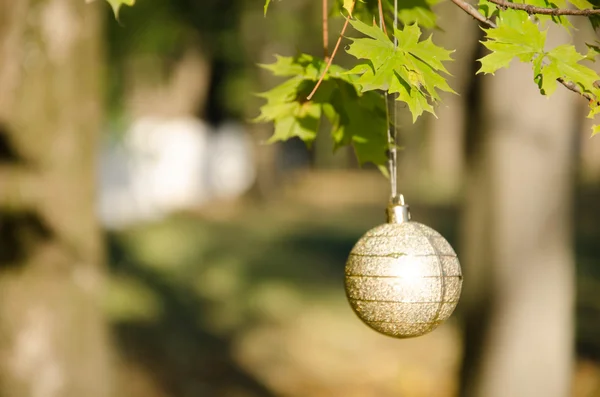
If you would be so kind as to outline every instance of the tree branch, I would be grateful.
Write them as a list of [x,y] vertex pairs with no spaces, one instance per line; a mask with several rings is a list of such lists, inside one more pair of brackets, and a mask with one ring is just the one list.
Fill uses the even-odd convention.
[[483,25],[489,28],[496,28],[497,26],[495,23],[487,18],[482,14],[473,6],[469,3],[463,0],[451,0],[452,2],[468,14],[478,21]]
[[[463,0],[450,0],[456,5],[483,25],[488,28],[496,28],[497,26],[494,22],[488,19],[475,8],[475,7]],[[578,85],[572,82],[564,80],[563,78],[559,78],[556,80],[566,88],[582,96],[591,102],[596,102],[599,100],[588,93],[583,92]],[[498,5],[505,2],[505,0],[487,0]],[[589,11],[593,11],[596,13],[600,14],[600,9],[596,10],[586,10]],[[511,5],[521,5],[523,4],[505,3]],[[574,14],[562,14],[565,15],[576,15]],[[581,11],[587,11],[585,10],[578,10]],[[548,10],[554,10],[553,8]]]
[[532,14],[559,16],[567,15],[576,16],[583,16],[600,15],[600,9],[583,9],[579,10],[575,9],[571,9],[549,8],[533,6],[528,4],[516,3],[512,3],[505,0],[487,0],[503,8],[509,8],[524,11],[531,15]]

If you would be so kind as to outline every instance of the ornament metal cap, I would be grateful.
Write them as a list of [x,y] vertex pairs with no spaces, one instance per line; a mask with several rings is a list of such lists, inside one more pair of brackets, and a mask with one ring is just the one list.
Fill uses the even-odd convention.
[[403,194],[393,197],[388,205],[387,210],[387,223],[400,223],[407,222],[411,220],[409,206],[405,202]]

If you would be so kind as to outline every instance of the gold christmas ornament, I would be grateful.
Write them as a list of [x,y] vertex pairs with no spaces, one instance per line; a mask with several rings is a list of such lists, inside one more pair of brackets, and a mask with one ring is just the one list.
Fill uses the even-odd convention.
[[424,225],[410,220],[409,206],[404,204],[404,200],[402,196],[397,200],[393,200],[387,210],[388,222],[370,230],[356,243],[349,256],[345,270],[346,293],[351,306],[360,319],[373,329],[386,335],[398,338],[408,338],[423,335],[430,332],[450,317],[456,306],[461,292],[462,276],[460,265],[456,254],[448,242],[436,231]]

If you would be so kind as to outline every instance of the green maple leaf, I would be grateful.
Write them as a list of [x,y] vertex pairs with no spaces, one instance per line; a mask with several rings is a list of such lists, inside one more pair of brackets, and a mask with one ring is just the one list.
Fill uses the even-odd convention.
[[481,43],[492,52],[480,59],[481,67],[477,73],[493,74],[499,69],[508,67],[510,63],[515,57],[519,58],[522,62],[531,62],[535,58],[544,52],[544,47],[546,39],[546,31],[541,31],[536,24],[531,21],[525,12],[513,10],[506,10],[501,13],[498,22],[498,28],[483,29],[486,33],[486,40]]
[[361,95],[354,86],[343,81],[335,81],[336,86],[332,93],[328,103],[324,103],[324,112],[332,125],[332,135],[336,149],[345,145],[352,144],[360,164],[371,162],[377,165],[384,165],[387,161],[385,150],[387,146],[387,119],[384,100],[382,96],[374,92],[368,92]]
[[[481,59],[481,67],[478,73],[494,74],[500,68],[508,67],[511,61],[516,58],[523,62],[533,62],[534,80],[538,85],[543,95],[552,95],[557,87],[557,79],[561,78],[567,81],[574,83],[584,92],[598,97],[598,90],[593,84],[600,79],[597,73],[588,67],[579,63],[583,60],[595,58],[598,49],[590,45],[588,55],[583,55],[577,52],[574,46],[566,44],[557,47],[548,52],[544,49],[547,31],[539,29],[538,25],[533,22],[525,12],[513,10],[501,11],[497,29],[484,29],[486,33],[486,40],[482,43],[492,52]],[[555,0],[553,4],[561,6],[565,0]]]
[[600,113],[600,105],[596,104],[595,104],[591,106],[590,111],[587,117],[589,118],[593,118],[598,114]]
[[[534,70],[534,74],[541,92],[541,93],[545,95],[550,96],[555,92],[558,85],[557,79],[561,77],[561,72],[556,62],[550,62],[549,64],[544,66],[538,70]],[[540,59],[544,59],[541,56]]]
[[[563,9],[568,8],[567,0],[522,0],[520,1],[514,1],[527,4],[538,7],[545,8],[558,8]],[[568,29],[572,28],[573,26],[568,19],[564,16],[540,15],[536,15],[535,18],[543,24],[549,21],[562,26]]]
[[585,56],[585,59],[590,61],[595,62],[596,57],[600,54],[600,45],[599,47],[600,42],[596,42],[595,44],[585,43],[588,48],[588,52]]
[[284,117],[279,118],[275,124],[275,130],[273,136],[266,142],[271,143],[279,141],[284,141],[296,137],[300,138],[310,146],[316,137],[319,126],[321,115],[321,107],[317,105],[308,102],[303,104],[295,104]]
[[123,5],[132,6],[134,5],[136,0],[107,0],[107,1],[111,6],[115,15],[115,18],[119,19],[119,13],[120,9]]
[[590,9],[594,8],[594,5],[590,2],[587,0],[569,0],[570,3],[574,5],[575,5],[576,8],[581,9]]
[[301,138],[309,147],[316,137],[321,117],[321,107],[311,102],[301,101],[301,93],[307,92],[311,85],[309,81],[300,76],[290,79],[269,91],[258,95],[267,100],[267,103],[261,107],[261,114],[253,121],[262,122],[274,122],[274,133],[266,143],[273,143],[279,141],[285,141],[295,137]]
[[273,121],[275,125],[274,135],[269,139],[268,143],[287,140],[296,137],[302,139],[309,147],[316,137],[321,115],[321,108],[313,103],[302,100],[314,85],[311,81],[317,80],[320,70],[323,66],[311,57],[303,54],[295,58],[289,57],[276,56],[276,61],[272,64],[259,66],[271,71],[275,76],[294,76],[266,93],[257,94],[268,101],[261,108],[261,113],[254,121],[263,122]]
[[400,44],[396,49],[394,43],[378,28],[354,19],[351,23],[355,29],[364,34],[367,38],[351,38],[352,42],[346,52],[363,62],[358,65],[349,72],[360,76],[356,82],[360,86],[362,91],[381,90],[399,94],[397,100],[406,102],[413,116],[413,123],[425,111],[434,114],[433,105],[441,99],[437,90],[454,93],[441,73],[450,75],[442,62],[451,60],[450,51],[435,45],[429,36],[426,40],[420,41],[421,31],[417,24],[407,25],[402,30],[396,29],[394,35]]
[[[597,102],[590,105],[590,108],[591,106],[590,112],[587,117],[589,118],[593,118],[600,113],[600,106]],[[591,137],[595,136],[596,134],[600,133],[600,125],[593,125],[592,128],[592,132]]]
[[277,61],[272,64],[260,64],[259,66],[272,72],[276,76],[302,76],[303,78],[314,79],[318,79],[324,67],[324,65],[318,60],[309,55],[301,54],[296,57],[287,57],[275,55]]
[[348,15],[352,16],[352,13],[355,1],[353,0],[343,0],[343,5],[342,3],[343,8],[347,11]]
[[[398,2],[398,17],[403,25],[417,24],[425,28],[435,28],[437,25],[437,15],[433,12],[432,7],[440,2],[440,0],[403,0]],[[389,9],[393,13],[393,1],[388,1]]]
[[332,65],[315,95],[309,102],[306,99],[325,67],[325,62],[306,54],[302,54],[296,57],[284,57],[278,56],[273,64],[260,65],[278,76],[286,76],[290,78],[269,91],[258,95],[268,102],[261,107],[261,112],[255,122],[274,122],[274,133],[267,143],[298,138],[310,146],[319,131],[322,114],[329,119],[331,126],[330,132],[336,149],[346,145],[352,145],[361,164],[371,162],[377,165],[384,165],[387,160],[386,154],[387,144],[387,120],[385,102],[382,96],[373,92],[361,93],[355,85],[356,76],[349,74],[347,70],[336,65]]
[[544,90],[546,95],[550,95],[554,90],[556,86],[555,79],[560,78],[572,82],[578,85],[582,91],[594,95],[597,99],[599,91],[595,86],[596,81],[600,80],[600,76],[592,69],[578,62],[585,60],[585,56],[577,52],[574,46],[566,44],[557,47],[545,54],[546,58],[550,63],[541,70],[544,81],[548,80],[549,85]]
[[498,9],[497,5],[486,0],[480,0],[478,5],[479,11],[480,12],[488,19],[493,17],[493,16],[497,14]]

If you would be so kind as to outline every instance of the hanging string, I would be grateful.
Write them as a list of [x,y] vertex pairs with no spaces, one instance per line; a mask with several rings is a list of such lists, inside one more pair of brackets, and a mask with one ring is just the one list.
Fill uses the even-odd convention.
[[397,165],[396,161],[395,134],[395,120],[396,116],[395,107],[395,98],[386,92],[384,95],[386,106],[387,119],[388,157],[388,164],[390,183],[391,190],[390,194],[392,201],[396,202],[397,196],[397,182],[396,171]]
[[[391,200],[395,202],[399,201],[397,185],[397,117],[396,98],[385,92],[384,97],[386,105],[386,109],[388,125],[387,129],[388,143],[388,164],[391,192]],[[394,0],[394,19],[393,23],[394,31],[398,29],[398,0]],[[385,25],[382,7],[381,6],[381,0],[379,2],[379,16],[380,28],[385,31]],[[397,49],[398,45],[398,40],[394,33],[393,35],[394,41],[394,48]]]
[[[393,136],[392,145],[390,149],[391,165],[390,169],[391,187],[391,191],[392,199],[396,199],[398,194],[397,187],[397,134],[397,127],[398,123],[397,116],[397,102],[395,97],[392,97],[392,123],[389,124],[389,136]],[[393,27],[394,47],[395,51],[398,47],[398,39],[395,34],[395,32],[398,28],[398,0],[394,0],[394,20]]]

